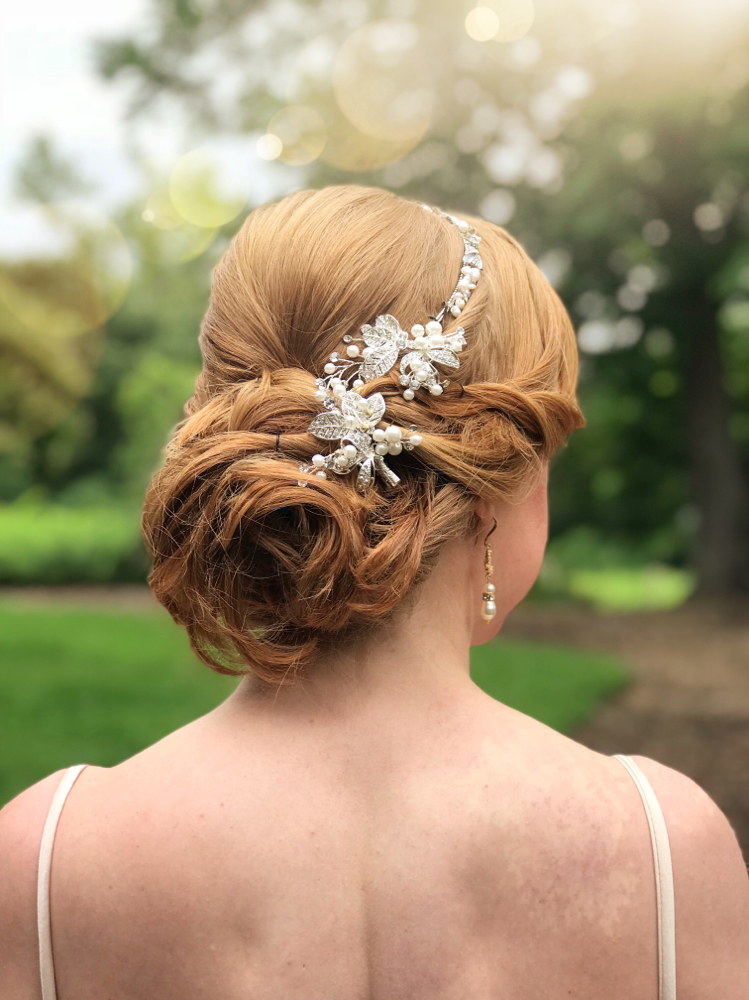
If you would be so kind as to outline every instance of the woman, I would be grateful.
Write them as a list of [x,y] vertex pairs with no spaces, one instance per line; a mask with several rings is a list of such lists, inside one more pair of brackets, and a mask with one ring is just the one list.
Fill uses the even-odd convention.
[[574,331],[559,299],[520,247],[504,230],[477,219],[460,219],[372,188],[341,186],[297,193],[252,212],[218,265],[201,334],[204,368],[145,501],[144,530],[154,563],[150,584],[209,667],[246,674],[220,707],[114,768],[75,768],[32,787],[3,809],[0,825],[0,997],[4,1000],[361,1000],[573,997],[577,1000],[674,1000],[676,971],[679,1000],[744,1000],[749,994],[749,887],[735,836],[723,814],[693,781],[651,760],[604,757],[486,696],[469,680],[469,646],[493,637],[538,574],[547,538],[547,469],[553,453],[583,420],[574,398],[577,364]]

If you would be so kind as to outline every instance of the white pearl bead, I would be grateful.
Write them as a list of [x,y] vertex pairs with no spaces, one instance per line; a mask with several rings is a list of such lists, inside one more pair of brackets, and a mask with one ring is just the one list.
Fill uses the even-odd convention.
[[383,442],[386,436],[385,434],[385,430],[381,428],[376,428],[372,433],[373,440],[378,443]]
[[346,394],[346,388],[342,385],[337,385],[332,388],[333,395],[339,398]]
[[462,291],[466,291],[470,289],[471,283],[468,278],[462,278],[458,283],[457,288]]
[[412,326],[410,333],[415,338],[423,336],[425,331],[423,324],[416,324]]
[[336,457],[335,462],[336,467],[340,469],[345,469],[348,465],[348,461],[344,455],[340,455]]
[[313,466],[317,467],[321,467],[325,465],[325,457],[321,454],[314,454],[311,459]]
[[488,584],[487,582],[484,589],[485,593],[494,594],[496,589],[494,583],[489,582]]
[[347,356],[351,358],[355,358],[359,356],[360,350],[358,346],[354,344],[349,344],[346,349]]
[[482,601],[483,606],[481,614],[483,619],[488,622],[491,621],[496,614],[496,605],[494,601]]
[[362,357],[367,358],[371,355],[373,349],[369,347],[365,347],[362,351]]
[[430,393],[434,395],[438,395],[442,394],[443,390],[442,386],[438,382],[429,388]]
[[409,439],[410,443],[415,446],[419,446],[422,442],[422,436],[417,433],[412,433]]
[[385,431],[385,440],[389,442],[396,442],[401,440],[402,434],[401,428],[395,425],[390,425]]
[[334,363],[330,362],[325,364],[324,369],[325,374],[333,374],[336,370],[336,366]]
[[430,335],[428,342],[430,348],[439,348],[443,347],[445,343],[445,339],[444,335],[440,334]]
[[426,337],[422,336],[418,336],[414,341],[412,345],[414,349],[419,350],[423,350],[428,346],[428,341]]
[[428,335],[433,335],[442,333],[442,326],[438,321],[432,320],[426,324],[425,330]]
[[474,282],[478,281],[481,273],[480,269],[476,267],[471,267],[469,271],[469,275]]
[[356,458],[357,453],[357,449],[353,444],[348,444],[344,446],[343,451],[344,456],[348,459],[352,459]]
[[400,441],[394,441],[389,443],[388,448],[389,454],[393,455],[397,455],[401,453],[402,449],[402,445]]
[[327,395],[326,391],[322,389],[318,389],[314,394],[315,399],[320,402],[324,401]]
[[358,419],[356,415],[352,414],[347,414],[344,419],[346,426],[353,428],[358,425]]
[[457,220],[456,225],[457,229],[462,232],[467,232],[470,228],[468,223],[463,220]]
[[383,456],[388,454],[388,445],[384,443],[379,443],[375,445],[375,451],[377,455]]
[[466,299],[462,296],[456,296],[455,301],[454,299],[454,304],[462,309],[466,303]]
[[358,389],[364,385],[364,383],[362,379],[358,378],[354,380],[353,385],[353,389]]
[[327,479],[327,476],[325,470],[321,470],[315,473],[315,475],[319,478],[323,479]]
[[460,315],[461,311],[460,307],[456,305],[454,305],[450,310],[452,315],[456,317]]
[[403,394],[403,398],[409,401],[414,399],[414,391],[410,388],[404,390]]

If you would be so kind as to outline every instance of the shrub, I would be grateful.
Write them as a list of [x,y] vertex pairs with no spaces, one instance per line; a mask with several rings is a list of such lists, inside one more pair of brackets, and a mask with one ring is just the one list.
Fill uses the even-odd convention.
[[12,504],[0,506],[0,584],[6,585],[138,582],[145,581],[148,566],[148,559],[140,537],[139,511],[106,506],[79,508],[50,505]]

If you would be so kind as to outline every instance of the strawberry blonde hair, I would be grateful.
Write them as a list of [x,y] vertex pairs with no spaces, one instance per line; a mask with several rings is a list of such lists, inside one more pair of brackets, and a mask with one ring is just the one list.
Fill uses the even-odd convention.
[[449,317],[445,333],[463,325],[467,343],[444,394],[404,400],[396,368],[361,390],[385,395],[389,420],[404,427],[415,424],[424,441],[414,451],[387,458],[402,483],[390,488],[378,480],[366,497],[356,492],[353,474],[298,485],[299,465],[320,449],[320,442],[305,429],[322,407],[314,400],[315,381],[330,353],[379,313],[393,313],[404,329],[436,313],[455,285],[464,248],[452,223],[415,203],[375,187],[340,185],[296,192],[251,212],[214,269],[210,302],[200,329],[203,370],[146,496],[142,528],[154,564],[148,581],[156,597],[188,632],[192,646],[205,663],[221,673],[252,673],[271,686],[295,681],[324,649],[352,639],[389,615],[434,564],[443,542],[474,530],[476,498],[513,503],[526,496],[542,466],[584,421],[575,398],[578,361],[574,329],[560,298],[519,244],[502,228],[459,212],[481,235],[482,275],[459,320]]

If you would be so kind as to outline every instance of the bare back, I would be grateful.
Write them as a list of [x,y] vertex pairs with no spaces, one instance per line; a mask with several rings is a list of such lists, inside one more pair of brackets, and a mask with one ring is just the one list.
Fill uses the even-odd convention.
[[[58,1000],[187,1000],[311,1000],[428,1000],[500,997],[658,1000],[654,871],[647,820],[634,783],[617,761],[596,754],[482,695],[450,707],[427,727],[355,727],[345,720],[315,717],[294,726],[240,713],[233,700],[116,768],[86,768],[72,791],[60,822],[54,853],[51,904]],[[671,827],[677,899],[677,958],[680,974],[679,1000],[739,1000],[738,985],[749,970],[734,941],[727,942],[718,913],[704,914],[706,861],[694,853],[695,832],[681,829],[685,795],[693,797],[692,813],[711,801],[690,780],[643,759]],[[727,883],[739,876],[736,857],[713,890],[734,899],[729,920],[749,924],[749,882],[743,897]],[[29,958],[26,992],[11,1000],[38,1000],[38,972]]]

